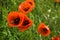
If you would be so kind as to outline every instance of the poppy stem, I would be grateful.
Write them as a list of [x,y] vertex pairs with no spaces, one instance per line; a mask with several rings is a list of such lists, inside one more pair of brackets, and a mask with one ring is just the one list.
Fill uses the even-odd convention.
[[3,18],[2,14],[2,10],[0,10],[0,26],[2,23]]

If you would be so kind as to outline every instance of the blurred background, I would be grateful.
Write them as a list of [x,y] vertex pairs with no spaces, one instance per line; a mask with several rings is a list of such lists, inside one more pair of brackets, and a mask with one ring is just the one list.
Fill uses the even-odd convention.
[[[33,27],[31,27],[27,30],[23,32],[21,32],[16,28],[9,28],[7,23],[6,18],[9,12],[14,11],[18,11],[18,8],[19,4],[22,4],[20,3],[26,0],[0,0],[0,40],[51,40],[51,37],[56,35],[60,36],[60,4],[59,3],[55,3],[54,0],[34,0],[35,4],[35,7],[33,11],[29,14],[28,15],[29,18],[34,21],[34,24],[31,26]],[[49,36],[45,37],[40,35],[37,30],[39,22],[40,24],[41,22],[45,23],[50,29],[51,30],[51,34]]]

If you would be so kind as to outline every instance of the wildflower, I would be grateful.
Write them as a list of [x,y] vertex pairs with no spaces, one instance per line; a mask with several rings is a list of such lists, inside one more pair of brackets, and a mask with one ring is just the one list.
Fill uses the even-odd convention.
[[21,25],[24,19],[23,14],[15,11],[11,12],[10,12],[7,17],[7,21],[9,26],[12,27],[16,26]]
[[25,0],[28,1],[35,1],[33,0]]
[[60,3],[60,0],[55,0],[56,3]]
[[21,26],[18,27],[18,29],[22,32],[23,32],[32,26],[33,23],[31,19],[30,21],[27,16],[24,18],[24,20]]
[[48,36],[50,34],[50,30],[44,23],[40,23],[42,24],[39,24],[38,29],[38,33],[42,35],[43,36]]
[[33,8],[34,4],[27,1],[25,1],[21,3],[18,8],[19,11],[24,13],[27,14],[31,12]]
[[34,0],[26,0],[31,6],[33,9],[35,6]]
[[52,40],[60,40],[60,37],[56,36],[52,37]]

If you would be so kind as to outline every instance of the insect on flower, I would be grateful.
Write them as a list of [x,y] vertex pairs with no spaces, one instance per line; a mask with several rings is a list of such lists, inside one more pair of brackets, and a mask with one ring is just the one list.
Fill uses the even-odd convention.
[[21,26],[18,27],[18,29],[22,32],[23,32],[32,26],[33,23],[31,19],[30,21],[26,15],[24,19],[24,20]]
[[27,14],[31,12],[33,10],[34,4],[33,2],[25,1],[21,3],[18,8],[19,11],[24,13]]
[[21,25],[24,19],[23,14],[15,11],[11,12],[10,12],[7,17],[7,21],[9,26],[12,27],[16,26]]
[[60,37],[56,36],[52,37],[52,40],[60,40]]
[[48,36],[50,34],[50,30],[44,23],[40,23],[42,24],[39,24],[38,29],[38,33],[42,35],[43,36]]

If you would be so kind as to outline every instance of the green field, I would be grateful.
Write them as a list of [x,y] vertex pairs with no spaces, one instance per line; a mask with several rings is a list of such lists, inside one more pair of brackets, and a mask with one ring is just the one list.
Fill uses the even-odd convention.
[[[33,27],[31,27],[27,30],[23,32],[20,32],[16,27],[14,28],[9,28],[7,23],[6,18],[9,12],[14,11],[18,11],[18,8],[19,4],[22,4],[20,3],[26,0],[0,0],[0,40],[51,40],[52,36],[56,36],[56,35],[60,36],[60,4],[58,3],[55,4],[54,0],[34,0],[35,3],[35,7],[33,11],[29,14],[28,15],[29,18],[34,21],[34,24],[31,26]],[[51,30],[51,34],[50,35],[45,37],[46,36],[41,36],[38,32],[37,30],[39,22],[40,24],[41,22],[45,23],[50,29]]]

